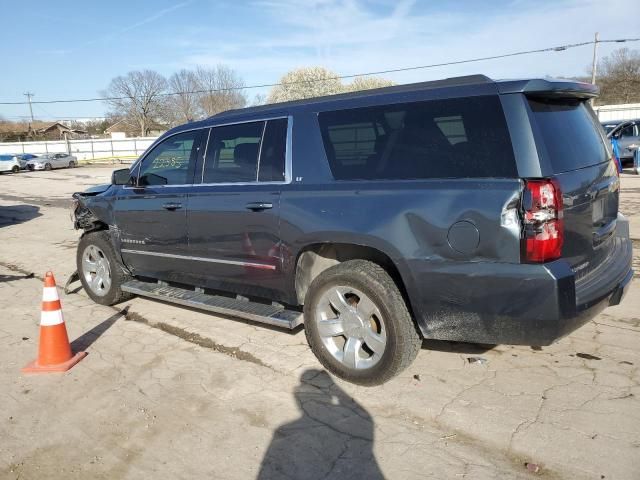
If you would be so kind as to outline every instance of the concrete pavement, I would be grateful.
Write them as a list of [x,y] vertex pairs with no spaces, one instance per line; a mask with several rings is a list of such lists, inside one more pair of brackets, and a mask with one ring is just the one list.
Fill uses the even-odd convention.
[[[88,168],[0,176],[0,302],[4,311],[0,325],[0,385],[0,478],[145,478],[153,475],[158,478],[540,478],[635,479],[640,471],[640,316],[640,288],[636,282],[622,305],[609,309],[587,325],[552,346],[539,349],[505,346],[489,347],[426,341],[415,363],[399,377],[379,388],[355,387],[325,374],[307,347],[302,330],[291,333],[138,298],[112,308],[93,304],[82,291],[61,297],[73,346],[90,352],[86,359],[65,375],[22,376],[19,369],[36,355],[41,283],[38,277],[51,267],[62,284],[75,268],[75,246],[79,234],[73,230],[67,209],[70,192],[108,181],[110,169]],[[624,175],[621,210],[632,218],[632,236],[640,240],[640,177]]]

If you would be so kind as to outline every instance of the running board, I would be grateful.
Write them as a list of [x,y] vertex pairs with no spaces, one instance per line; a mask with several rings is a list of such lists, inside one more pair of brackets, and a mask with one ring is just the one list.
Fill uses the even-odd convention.
[[193,308],[267,324],[292,330],[303,322],[303,314],[297,311],[285,309],[282,305],[274,305],[264,304],[218,295],[205,294],[198,290],[191,290],[170,286],[163,283],[154,283],[132,280],[122,285],[121,290],[137,295],[152,298]]

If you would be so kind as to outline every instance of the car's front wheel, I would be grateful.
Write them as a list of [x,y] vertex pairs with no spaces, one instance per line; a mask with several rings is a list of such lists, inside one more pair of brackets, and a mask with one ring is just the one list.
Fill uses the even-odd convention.
[[44,167],[45,170],[52,170],[52,165],[50,163],[46,163]]
[[76,165],[75,161],[70,161],[68,165],[69,168],[74,168]]
[[79,241],[77,252],[77,269],[82,284],[89,297],[95,302],[104,305],[112,305],[132,297],[132,295],[121,290],[122,284],[131,279],[119,261],[109,237],[108,232],[103,230],[86,234]]
[[378,385],[384,383],[403,370],[414,360],[421,346],[421,339],[401,294],[393,280],[381,266],[365,260],[352,260],[341,263],[322,272],[310,285],[305,300],[304,311],[306,336],[312,350],[324,367],[339,377],[360,385]]

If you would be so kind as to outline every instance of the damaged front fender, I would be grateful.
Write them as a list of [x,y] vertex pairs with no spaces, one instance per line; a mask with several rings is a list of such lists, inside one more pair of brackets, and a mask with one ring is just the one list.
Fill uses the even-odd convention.
[[111,184],[105,184],[92,187],[83,192],[77,192],[72,195],[72,200],[71,215],[74,227],[77,230],[81,229],[87,232],[108,228],[110,222],[111,212],[110,203],[106,195],[109,191]]

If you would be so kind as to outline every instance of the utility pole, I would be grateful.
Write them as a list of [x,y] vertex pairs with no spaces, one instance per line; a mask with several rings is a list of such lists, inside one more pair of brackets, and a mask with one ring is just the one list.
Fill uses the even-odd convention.
[[593,50],[592,68],[591,81],[592,84],[595,84],[596,79],[597,61],[597,54],[599,39],[599,33],[597,32],[596,31],[595,36]]
[[[591,85],[595,85],[596,81],[597,59],[597,54],[599,39],[599,34],[597,31],[595,34],[593,48],[592,70],[591,75]],[[593,97],[590,102],[592,106],[594,102]]]
[[28,98],[29,107],[30,111],[31,122],[35,121],[34,120],[33,112],[32,107],[31,99],[34,95],[34,94],[30,92],[27,92],[23,94]]

